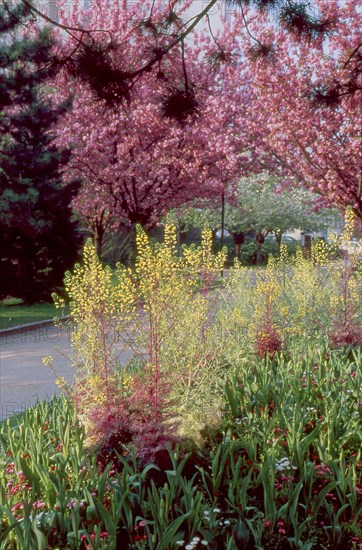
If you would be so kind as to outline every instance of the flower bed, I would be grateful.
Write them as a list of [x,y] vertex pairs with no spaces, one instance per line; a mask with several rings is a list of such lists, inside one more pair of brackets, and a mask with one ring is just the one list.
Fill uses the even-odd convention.
[[[315,245],[310,262],[299,255],[291,262],[285,252],[257,274],[236,266],[224,288],[210,290],[224,262],[223,254],[211,255],[211,234],[205,231],[201,248],[185,248],[181,257],[177,256],[175,231],[168,227],[164,244],[152,249],[144,232],[138,232],[138,258],[134,271],[120,266],[115,274],[100,263],[90,242],[86,245],[84,260],[65,280],[74,326],[72,337],[73,361],[78,376],[70,389],[60,380],[67,396],[27,411],[15,426],[5,422],[0,439],[3,465],[0,489],[0,549],[138,549],[163,550],[205,548],[216,550],[362,549],[361,419],[362,355],[358,346],[361,336],[361,270],[357,258],[330,259],[327,247]],[[133,350],[133,358],[125,365],[120,359],[123,350]],[[51,356],[43,361],[52,368]]]
[[360,399],[362,356],[356,350],[351,358],[341,351],[327,356],[253,361],[247,364],[241,374],[229,378],[223,397],[224,413],[220,428],[205,433],[203,445],[197,447],[185,441],[154,453],[154,463],[138,462],[132,445],[119,438],[93,447],[85,447],[85,428],[79,424],[72,403],[63,397],[28,410],[16,427],[3,426],[1,440],[2,477],[1,482],[1,548],[66,548],[73,549],[130,548],[171,549],[175,548],[264,549],[313,548],[357,549],[362,547],[362,477],[361,432],[362,406]]

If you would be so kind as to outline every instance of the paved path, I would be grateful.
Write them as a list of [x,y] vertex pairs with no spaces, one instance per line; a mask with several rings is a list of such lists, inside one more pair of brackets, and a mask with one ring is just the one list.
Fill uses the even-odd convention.
[[[69,358],[72,354],[70,341],[71,327],[65,324],[62,328],[55,327],[51,323],[45,326],[40,325],[33,329],[12,333],[0,332],[0,420],[20,412],[42,400],[50,398],[53,394],[59,394],[60,390],[55,383],[55,377],[51,370],[43,364],[43,358],[49,355],[53,356],[53,365],[57,377],[64,377],[67,382],[71,383],[75,372],[69,365]],[[115,346],[119,351],[118,360],[120,364],[127,364],[135,353],[122,341],[122,334]]]
[[55,383],[55,378],[50,369],[43,365],[42,358],[47,355],[51,355],[55,358],[53,363],[58,376],[63,376],[70,383],[73,377],[73,371],[69,365],[66,355],[70,355],[70,327],[58,328],[51,325],[39,327],[33,330],[12,334],[0,334],[0,420],[22,411],[38,402],[61,392]]
[[[39,326],[33,329],[14,333],[0,333],[0,420],[20,412],[42,400],[47,399],[54,395],[60,394],[60,390],[55,381],[55,376],[51,370],[43,364],[43,357],[51,355],[53,358],[53,366],[57,377],[64,377],[67,382],[71,383],[75,372],[69,365],[69,358],[72,354],[70,338],[71,334],[71,326],[66,324],[61,328],[54,327],[52,323],[46,326]],[[122,336],[115,343],[115,347],[118,351],[117,361],[121,364],[126,365],[134,354],[131,350],[123,341]]]

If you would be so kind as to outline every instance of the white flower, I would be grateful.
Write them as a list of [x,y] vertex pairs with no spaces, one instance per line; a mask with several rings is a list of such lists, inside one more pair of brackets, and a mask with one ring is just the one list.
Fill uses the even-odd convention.
[[230,525],[230,521],[228,520],[224,520],[224,525]]
[[218,508],[214,508],[213,510],[214,514],[215,512],[216,514],[221,512],[222,511]]
[[207,546],[208,544],[209,543],[205,540],[201,540],[201,545]]
[[275,468],[276,471],[279,472],[284,470],[288,470],[293,469],[293,470],[297,469],[296,467],[291,465],[290,460],[286,457],[282,459],[276,461]]
[[192,540],[192,542],[194,542],[198,543],[201,539],[198,537],[194,537]]
[[176,541],[175,544],[178,546],[182,546],[186,543],[185,542],[184,540],[178,540],[180,541]]

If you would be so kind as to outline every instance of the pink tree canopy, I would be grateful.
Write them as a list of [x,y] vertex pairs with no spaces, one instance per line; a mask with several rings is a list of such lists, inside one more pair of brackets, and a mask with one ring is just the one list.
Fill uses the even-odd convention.
[[[273,26],[265,14],[249,14],[249,30],[270,46],[267,56],[251,63],[248,75],[251,79],[254,95],[249,123],[252,127],[262,128],[261,144],[266,167],[281,171],[288,177],[285,184],[297,186],[303,185],[323,197],[323,201],[341,208],[352,207],[357,218],[362,219],[362,89],[361,72],[355,67],[356,80],[354,94],[348,94],[352,72],[362,46],[362,12],[358,1],[317,0],[317,4],[322,15],[331,22],[331,31],[328,40],[307,41],[294,38],[282,28]],[[249,36],[243,35],[244,52],[250,50],[253,42]],[[338,88],[333,95],[333,87],[336,83]]]
[[[192,42],[182,41],[165,55],[160,56],[160,61],[129,84],[126,75],[133,74],[152,51],[162,50],[173,34],[181,34],[183,6],[176,2],[170,19],[170,8],[163,2],[116,3],[110,1],[92,3],[91,11],[74,8],[72,14],[60,9],[60,21],[75,28],[86,26],[92,30],[91,37],[75,31],[63,38],[60,49],[68,60],[55,82],[57,96],[65,97],[70,91],[74,93],[74,109],[62,123],[59,135],[60,143],[73,143],[75,151],[68,171],[83,175],[84,182],[75,207],[92,225],[101,227],[104,220],[118,220],[151,228],[165,212],[194,198],[218,196],[242,175],[264,168],[284,175],[285,186],[304,186],[319,194],[324,202],[344,208],[351,205],[357,217],[362,218],[361,193],[361,92],[347,93],[361,45],[361,14],[356,0],[316,0],[322,20],[327,21],[331,33],[326,41],[321,36],[312,41],[291,35],[283,26],[275,26],[265,12],[243,11],[241,19],[217,34],[194,36]],[[255,60],[256,45],[263,45],[264,55]],[[339,87],[335,104],[330,91],[336,82]],[[78,78],[86,65],[85,78]],[[356,68],[356,80],[362,78]]]
[[[82,189],[75,203],[76,210],[86,218],[98,221],[104,214],[132,224],[138,223],[147,228],[151,227],[170,209],[198,197],[220,196],[225,187],[236,182],[242,172],[246,173],[252,164],[252,156],[242,154],[250,140],[243,122],[249,98],[248,88],[236,81],[233,67],[228,65],[214,65],[202,51],[210,39],[196,40],[194,45],[183,43],[163,58],[158,67],[153,67],[148,75],[143,74],[127,91],[122,86],[122,75],[130,71],[148,49],[162,43],[165,23],[162,2],[155,3],[151,22],[140,21],[141,9],[151,9],[142,1],[135,2],[127,10],[125,4],[102,0],[93,4],[90,12],[75,10],[70,14],[60,11],[60,20],[77,27],[86,20],[89,27],[108,30],[98,33],[97,44],[90,42],[88,51],[78,45],[79,33],[63,37],[59,46],[64,53],[73,51],[71,61],[59,72],[54,83],[55,95],[58,100],[71,92],[74,96],[73,110],[63,119],[59,131],[59,143],[73,143],[74,151],[68,170],[72,175],[79,174],[83,179]],[[72,64],[76,63],[78,72],[84,62],[97,64],[98,51],[105,57],[115,78],[107,89],[107,77],[100,85],[100,94],[95,94],[95,87],[72,73]],[[172,32],[172,23],[168,23],[167,33]],[[181,25],[177,18],[174,24]]]

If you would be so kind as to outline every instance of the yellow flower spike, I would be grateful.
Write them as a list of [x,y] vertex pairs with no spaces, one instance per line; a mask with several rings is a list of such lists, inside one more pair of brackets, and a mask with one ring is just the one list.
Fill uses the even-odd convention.
[[64,377],[59,377],[57,378],[56,378],[55,382],[58,387],[63,390],[65,389],[67,385],[66,381]]
[[42,362],[44,365],[50,368],[52,368],[53,364],[53,357],[50,355],[43,357]]
[[344,228],[340,237],[340,241],[342,245],[348,245],[348,242],[352,240],[355,224],[355,219],[353,211],[351,208],[347,208],[345,212],[344,223]]

